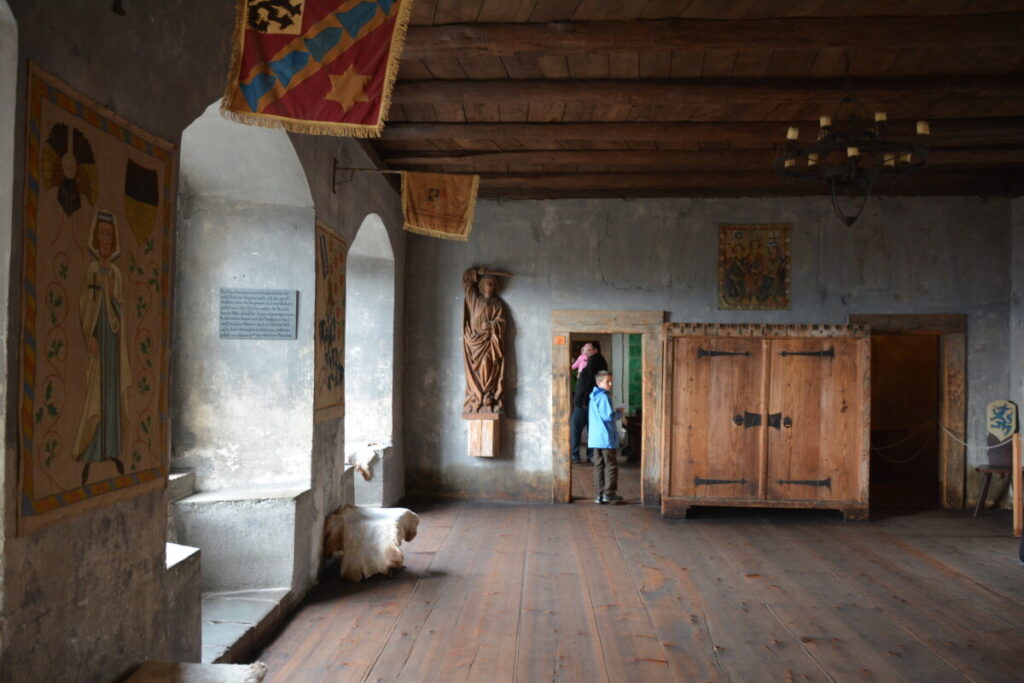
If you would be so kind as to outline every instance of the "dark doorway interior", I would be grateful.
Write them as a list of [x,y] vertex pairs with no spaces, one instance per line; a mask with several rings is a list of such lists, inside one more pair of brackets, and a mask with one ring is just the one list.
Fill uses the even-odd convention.
[[940,499],[938,414],[940,409],[939,386],[939,335],[899,335],[873,334],[872,338],[870,498],[872,511],[901,511],[925,509],[939,506]]

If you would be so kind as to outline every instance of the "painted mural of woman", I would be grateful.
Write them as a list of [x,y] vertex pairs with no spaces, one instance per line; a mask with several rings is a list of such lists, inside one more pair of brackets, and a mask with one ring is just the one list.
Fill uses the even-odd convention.
[[110,209],[97,209],[89,240],[89,250],[94,258],[87,267],[85,281],[80,296],[79,309],[87,355],[85,403],[73,450],[75,459],[83,463],[82,484],[88,483],[90,465],[112,460],[119,474],[125,473],[122,457],[122,426],[128,419],[124,407],[125,392],[132,385],[124,320],[123,279],[121,272],[113,263],[120,255],[119,242],[115,216]]

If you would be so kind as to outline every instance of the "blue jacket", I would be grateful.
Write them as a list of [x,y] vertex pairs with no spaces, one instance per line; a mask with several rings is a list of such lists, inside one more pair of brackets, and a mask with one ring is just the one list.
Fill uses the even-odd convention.
[[622,412],[617,410],[613,412],[608,393],[596,385],[590,395],[588,429],[588,448],[614,449],[618,448],[618,434],[614,421],[622,419]]

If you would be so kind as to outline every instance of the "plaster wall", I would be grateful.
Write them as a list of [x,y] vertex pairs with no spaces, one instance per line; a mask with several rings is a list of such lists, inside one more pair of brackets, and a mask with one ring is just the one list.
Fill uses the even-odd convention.
[[[958,313],[968,314],[968,470],[983,457],[984,407],[988,400],[1009,390],[1010,201],[969,198],[874,198],[854,229],[842,227],[824,198],[724,199],[479,201],[473,234],[467,244],[410,236],[405,275],[418,286],[406,290],[406,377],[419,380],[405,396],[406,482],[410,492],[474,497],[548,500],[551,494],[551,443],[550,312],[557,309],[665,310],[673,322],[845,323],[849,314]],[[506,340],[506,415],[502,427],[501,457],[492,460],[468,457],[466,423],[459,417],[464,387],[461,340],[461,271],[475,263],[514,272],[501,294],[509,308],[511,322]],[[722,223],[769,223],[792,222],[792,309],[788,311],[720,311],[717,307],[718,226]]]
[[[166,498],[161,490],[54,524],[27,537],[15,537],[15,489],[17,476],[16,409],[17,391],[5,396],[4,527],[4,613],[7,626],[0,663],[0,680],[27,681],[108,680],[117,679],[141,661],[169,657],[168,625],[163,615],[165,567]],[[0,131],[3,145],[14,143],[15,157],[13,186],[15,199],[12,225],[22,225],[21,195],[23,186],[25,60],[29,60],[151,133],[176,143],[185,127],[222,91],[234,9],[230,1],[169,0],[161,3],[128,3],[128,16],[118,16],[101,0],[71,0],[55,4],[16,0],[8,3],[18,23],[17,111],[14,132]],[[11,286],[7,368],[8,376],[17,377],[21,287]],[[10,234],[11,274],[4,282],[20,283],[22,250],[20,229]],[[12,45],[3,35],[0,48],[7,51]],[[167,69],[168,56],[174,55],[174,69]],[[10,83],[5,72],[0,79],[5,86]]]
[[348,262],[346,287],[345,392],[346,414],[346,442],[363,446],[370,442],[385,444],[390,443],[392,431],[393,329],[392,311],[394,307],[394,260],[350,254]]
[[[141,661],[168,659],[167,620],[162,617],[167,502],[161,491],[76,517],[23,538],[14,537],[16,464],[16,392],[8,392],[4,406],[6,431],[3,473],[3,591],[6,632],[0,655],[0,680],[115,680]],[[14,144],[14,182],[0,175],[0,192],[14,188],[14,225],[21,225],[21,203],[24,114],[24,59],[28,59],[147,131],[180,145],[182,132],[222,94],[235,12],[234,0],[163,0],[158,3],[125,3],[126,16],[113,14],[109,0],[62,0],[58,2],[7,0],[18,23],[19,57],[16,95],[7,93],[8,71],[0,72],[0,118],[5,103],[15,102],[17,109],[14,131],[0,129],[0,146]],[[335,226],[350,244],[363,218],[372,211],[383,217],[399,264],[405,257],[400,205],[394,186],[376,174],[359,174],[332,194],[330,178],[333,158],[348,166],[367,168],[373,164],[360,144],[349,139],[288,135],[298,153],[318,217]],[[306,557],[295,566],[317,568],[320,557],[320,534],[325,513],[351,500],[351,476],[344,473],[341,419],[313,429],[311,472],[313,500],[311,516],[303,513],[296,546]],[[10,329],[5,371],[16,378],[20,287],[10,287]],[[20,232],[0,236],[12,256],[11,277],[0,277],[0,288],[20,281],[22,247]],[[402,272],[396,273],[396,331],[401,334]],[[200,218],[224,209],[211,203],[186,208]],[[0,55],[13,47],[12,34],[0,32]],[[179,283],[192,266],[177,261],[174,276]],[[244,169],[257,183],[264,169],[250,166]],[[298,219],[287,215],[276,223],[279,230]],[[301,431],[313,418],[308,413],[297,426]],[[400,421],[401,405],[395,404],[394,421]],[[396,342],[396,358],[401,358],[401,339]],[[183,321],[171,319],[175,334]],[[396,374],[395,389],[401,391],[401,376]],[[172,374],[172,386],[184,380]],[[0,215],[0,232],[7,221]]]
[[[188,271],[180,273],[176,287],[172,406],[174,410],[172,467],[195,469],[198,491],[258,487],[291,484],[309,486],[312,444],[313,304],[313,220],[313,209],[200,200],[179,202],[179,262],[189,262]],[[297,340],[218,339],[220,287],[299,290]],[[278,260],[279,253],[292,253],[295,258]]]
[[[371,214],[376,215],[383,225],[395,264],[404,264],[406,251],[406,233],[402,230],[403,220],[398,186],[392,182],[393,177],[374,173],[339,173],[335,184],[334,167],[367,169],[375,166],[375,155],[364,143],[350,139],[298,135],[292,134],[291,139],[306,172],[306,177],[316,204],[317,217],[340,236],[351,250],[364,223]],[[354,502],[353,477],[345,472],[345,418],[323,421],[314,426],[312,476],[315,483],[313,506],[320,521],[342,505]],[[396,267],[393,272],[394,309],[392,322],[394,363],[390,371],[393,396],[401,396],[403,389],[402,363],[403,347],[404,268]],[[404,495],[403,443],[401,431],[395,430],[392,435],[393,453],[398,466],[393,469],[403,486],[398,496]],[[396,399],[391,404],[391,424],[401,425],[403,402]],[[316,537],[310,545],[317,553],[311,566],[318,566],[322,544],[318,541],[321,528],[310,530]],[[355,329],[347,311],[345,337]],[[346,309],[352,304],[347,294]]]

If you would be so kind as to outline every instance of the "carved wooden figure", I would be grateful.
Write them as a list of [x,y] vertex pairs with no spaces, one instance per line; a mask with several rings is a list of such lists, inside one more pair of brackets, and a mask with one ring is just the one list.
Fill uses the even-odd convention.
[[465,294],[463,329],[464,364],[466,379],[466,393],[463,411],[464,419],[494,419],[503,412],[504,350],[503,346],[506,323],[506,310],[504,302],[497,296],[497,276],[511,276],[511,273],[489,270],[475,266],[466,270],[463,275],[463,286]]

